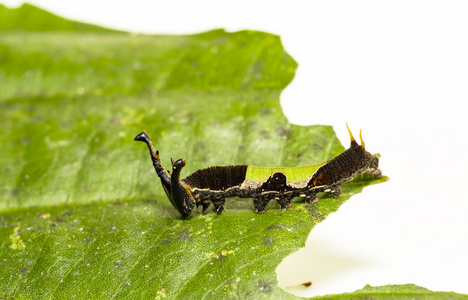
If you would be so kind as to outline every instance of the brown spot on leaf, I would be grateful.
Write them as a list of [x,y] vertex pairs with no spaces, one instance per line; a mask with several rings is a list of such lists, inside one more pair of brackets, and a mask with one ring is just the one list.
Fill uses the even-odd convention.
[[24,138],[20,140],[20,144],[23,146],[30,144],[31,140],[30,138]]
[[261,243],[268,246],[272,246],[271,245],[274,240],[274,238],[272,237],[265,236],[263,242]]
[[120,269],[127,264],[124,261],[120,260],[117,261],[113,263],[113,264],[115,268]]
[[320,222],[322,221],[327,217],[321,213],[318,209],[316,204],[314,203],[315,204],[310,204],[306,205],[306,208],[309,212],[314,220],[315,221]]
[[191,236],[189,231],[185,229],[183,229],[182,231],[181,229],[180,235],[176,238],[180,241],[186,241],[190,242],[194,240],[193,239]]
[[323,145],[319,144],[313,144],[312,146],[312,150],[313,149],[318,152],[318,151],[322,151],[324,149]]
[[287,228],[286,224],[273,224],[269,226],[266,228],[269,230],[277,229],[280,230]]
[[265,139],[268,139],[270,136],[269,132],[265,130],[263,130],[260,132],[261,136]]
[[270,293],[272,289],[271,284],[271,282],[267,282],[262,280],[259,280],[257,284],[258,289],[263,293]]
[[278,131],[278,135],[283,137],[288,138],[290,137],[291,133],[290,129],[288,129],[284,127],[279,127]]
[[62,215],[62,216],[67,217],[71,216],[72,214],[72,210],[71,210],[64,212]]
[[227,254],[224,252],[220,252],[217,257],[217,260],[220,261],[221,261],[226,258]]

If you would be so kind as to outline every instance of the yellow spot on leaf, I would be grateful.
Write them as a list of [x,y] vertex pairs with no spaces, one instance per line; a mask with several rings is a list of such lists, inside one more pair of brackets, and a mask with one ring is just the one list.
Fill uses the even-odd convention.
[[225,257],[226,256],[229,254],[233,254],[234,252],[234,250],[228,250],[230,251],[222,250],[220,254]]
[[23,250],[27,247],[25,245],[18,234],[20,227],[19,225],[14,228],[14,232],[9,237],[12,243],[10,246],[10,249],[17,250]]
[[164,288],[156,292],[156,296],[155,299],[159,300],[165,298],[166,296],[166,292]]

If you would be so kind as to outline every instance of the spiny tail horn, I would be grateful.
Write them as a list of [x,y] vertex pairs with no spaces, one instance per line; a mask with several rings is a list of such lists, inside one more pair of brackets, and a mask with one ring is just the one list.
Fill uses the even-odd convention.
[[361,148],[363,150],[365,150],[365,144],[362,138],[362,130],[360,130],[360,134]]
[[350,137],[351,141],[351,146],[356,145],[357,143],[354,138],[351,131],[350,131],[349,127],[347,123],[345,123],[347,127]]

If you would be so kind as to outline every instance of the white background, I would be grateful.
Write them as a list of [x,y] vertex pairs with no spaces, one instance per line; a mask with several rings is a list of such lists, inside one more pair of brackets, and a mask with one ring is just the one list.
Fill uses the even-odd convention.
[[[366,284],[377,285],[413,283],[434,290],[468,293],[468,217],[468,203],[466,193],[468,110],[468,1],[338,1],[242,1],[231,2],[199,0],[159,1],[34,0],[30,2],[64,17],[118,29],[146,33],[196,33],[222,27],[230,31],[253,29],[279,34],[287,50],[299,64],[295,79],[282,95],[281,101],[285,114],[292,123],[303,125],[322,124],[333,125],[342,143],[348,145],[349,139],[344,122],[348,122],[356,137],[361,127],[368,151],[381,154],[381,171],[392,179],[387,183],[369,187],[342,206],[337,214],[331,215],[314,229],[308,239],[306,248],[287,258],[277,269],[279,284],[284,287],[312,281],[312,287],[294,291],[297,295],[307,296],[355,291]],[[3,1],[8,6],[18,6],[22,1]]]

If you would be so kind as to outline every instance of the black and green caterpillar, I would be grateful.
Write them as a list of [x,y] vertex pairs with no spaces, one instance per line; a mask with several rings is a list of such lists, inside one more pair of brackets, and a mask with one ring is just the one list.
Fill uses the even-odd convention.
[[186,160],[182,158],[172,162],[172,172],[166,172],[159,158],[159,151],[155,151],[148,134],[144,131],[137,135],[134,140],[145,142],[148,146],[153,165],[167,195],[172,204],[183,217],[188,217],[195,206],[202,205],[204,213],[212,202],[218,215],[225,209],[225,198],[233,197],[252,198],[256,213],[265,213],[265,206],[274,198],[283,209],[291,206],[291,200],[296,197],[301,197],[310,202],[317,202],[317,192],[328,192],[333,197],[341,197],[341,184],[352,179],[357,175],[363,173],[368,173],[378,177],[382,174],[378,167],[379,159],[365,150],[365,146],[360,132],[361,146],[357,143],[348,127],[351,140],[351,146],[339,155],[324,163],[296,168],[281,168],[255,167],[247,165],[215,166],[199,170],[184,179],[180,179],[181,170],[186,164]]

